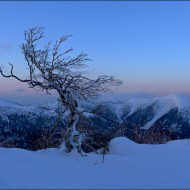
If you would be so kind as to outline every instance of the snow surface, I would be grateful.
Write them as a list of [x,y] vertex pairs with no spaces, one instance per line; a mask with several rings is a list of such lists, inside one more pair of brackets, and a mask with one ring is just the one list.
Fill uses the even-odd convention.
[[0,188],[7,189],[14,188],[25,189],[29,188],[32,189],[37,188],[54,189],[58,188],[65,189],[72,188],[95,189],[104,189],[102,188],[116,189],[120,188],[127,189],[165,189],[169,188],[174,189],[190,189],[190,177],[189,173],[190,169],[190,164],[189,160],[190,154],[190,140],[171,141],[163,145],[153,145],[137,144],[124,137],[120,137],[112,140],[110,144],[110,152],[105,157],[104,163],[102,163],[102,155],[97,155],[94,153],[90,153],[85,157],[80,156],[76,151],[66,154],[63,148],[59,149],[50,149],[33,152],[25,150],[13,148],[11,149],[0,148],[0,166],[1,170],[0,175]]

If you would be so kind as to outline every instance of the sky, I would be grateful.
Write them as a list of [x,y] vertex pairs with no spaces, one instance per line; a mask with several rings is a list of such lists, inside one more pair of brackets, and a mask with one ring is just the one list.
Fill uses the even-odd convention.
[[[54,41],[63,35],[73,35],[65,44],[65,48],[73,48],[76,54],[83,52],[87,53],[89,58],[93,60],[88,63],[88,68],[89,76],[97,76],[100,74],[113,75],[117,78],[123,81],[123,85],[116,90],[117,93],[136,93],[141,92],[152,93],[158,95],[164,95],[172,93],[181,93],[190,94],[190,2],[186,1],[181,2],[179,1],[109,1],[105,2],[95,1],[30,1],[26,2],[22,1],[15,2],[11,1],[0,1],[0,21],[1,25],[0,36],[0,65],[7,74],[10,71],[9,62],[14,65],[15,73],[21,77],[26,78],[28,77],[27,65],[19,48],[19,44],[24,43],[24,30],[37,26],[41,26],[45,27],[46,41]],[[4,78],[0,76],[0,96],[9,99],[25,103],[40,103],[43,97],[43,102],[54,101],[57,96],[53,91],[52,96],[47,96],[43,93],[34,91],[16,80]]]

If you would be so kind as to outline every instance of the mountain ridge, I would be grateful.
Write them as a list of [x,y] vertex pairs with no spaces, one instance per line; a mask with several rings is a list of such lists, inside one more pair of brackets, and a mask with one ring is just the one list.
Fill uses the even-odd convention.
[[[173,140],[177,139],[190,138],[190,96],[171,94],[171,95],[160,97],[150,97],[146,98],[142,97],[126,98],[113,100],[104,98],[91,102],[80,102],[80,110],[86,109],[89,113],[85,113],[85,118],[82,118],[78,123],[78,127],[95,130],[97,133],[108,134],[112,137],[116,134],[119,136],[125,136],[133,140],[140,134],[141,138],[135,141],[140,143],[145,142],[150,142],[141,139],[153,137],[156,138],[162,133],[166,134],[168,140]],[[20,134],[26,133],[29,129],[33,131],[50,128],[53,128],[58,118],[57,114],[55,110],[57,103],[44,106],[28,106],[20,105],[16,103],[8,101],[0,100],[0,135],[3,134],[5,138],[11,134]],[[60,128],[64,128],[67,122],[65,117],[58,125]],[[153,139],[151,142],[161,142]]]

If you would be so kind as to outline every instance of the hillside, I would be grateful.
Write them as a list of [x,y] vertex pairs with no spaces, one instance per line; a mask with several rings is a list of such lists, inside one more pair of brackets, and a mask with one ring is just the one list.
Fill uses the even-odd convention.
[[[89,130],[93,131],[99,135],[109,136],[108,141],[109,140],[117,136],[125,136],[139,143],[156,144],[163,143],[172,140],[190,138],[190,97],[188,96],[171,94],[167,96],[160,97],[142,96],[135,96],[131,97],[127,96],[106,96],[91,103],[87,102],[80,102],[80,108],[88,111],[92,114],[85,114],[85,117],[79,121],[78,126],[81,130]],[[67,118],[59,119],[55,112],[56,104],[52,104],[44,107],[30,106],[26,106],[3,100],[0,100],[0,145],[6,147],[5,139],[11,145],[7,147],[15,147],[36,150],[32,142],[37,140],[48,133],[49,135],[54,134],[54,130],[55,122],[59,131],[65,128],[67,122]],[[57,138],[57,133],[49,147],[54,147],[54,142]]]

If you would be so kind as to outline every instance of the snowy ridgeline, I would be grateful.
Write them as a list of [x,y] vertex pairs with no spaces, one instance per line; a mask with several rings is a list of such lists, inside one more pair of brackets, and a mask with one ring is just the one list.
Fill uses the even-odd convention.
[[[91,103],[87,102],[79,102],[81,110],[85,109],[90,111],[100,109],[102,115],[104,111],[109,110],[109,112],[112,112],[112,119],[122,122],[128,117],[140,110],[144,110],[150,106],[152,107],[154,113],[149,122],[153,124],[156,121],[161,117],[168,112],[173,109],[178,109],[179,113],[181,113],[184,119],[190,122],[190,96],[184,95],[179,95],[173,94],[166,96],[157,97],[135,96],[125,96],[114,94],[109,96],[107,95]],[[36,113],[36,115],[55,115],[54,111],[57,107],[57,103],[49,104],[45,106],[38,106],[40,107],[30,105],[26,106],[5,100],[0,100],[0,113],[5,117],[8,115],[15,113],[21,115],[27,113]],[[152,125],[148,124],[142,127],[147,129]],[[108,116],[109,118],[109,113]]]
[[[171,95],[160,97],[155,97],[133,96],[135,97],[117,95],[107,96],[109,95],[104,96],[100,99],[91,103],[87,102],[79,102],[81,110],[85,109],[86,110],[113,120],[121,123],[128,119],[136,114],[142,114],[149,113],[147,118],[142,118],[145,120],[141,126],[142,129],[149,129],[153,125],[161,118],[166,114],[174,110],[177,110],[176,114],[182,118],[186,122],[190,123],[190,96],[184,95],[179,95],[171,94]],[[13,114],[22,115],[26,114],[33,119],[41,115],[45,117],[48,116],[52,117],[56,115],[54,111],[57,107],[57,103],[49,104],[48,105],[39,107],[35,106],[26,106],[22,105],[12,102],[0,99],[0,108],[1,118],[8,121],[8,115]],[[93,117],[93,115],[88,115],[91,116]]]
[[[78,127],[82,130],[88,133],[91,138],[91,131],[98,136],[101,135],[109,137],[107,141],[117,136],[125,136],[139,143],[155,144],[162,143],[172,140],[190,138],[190,97],[183,95],[173,95],[161,97],[153,97],[135,96],[131,97],[127,96],[115,96],[117,95],[106,96],[92,103],[86,102],[80,102],[80,110],[84,109],[90,112],[85,114],[86,118],[78,123]],[[55,124],[61,129],[65,129],[67,119],[63,120],[62,118],[60,121],[55,112],[56,104],[38,107],[34,106],[24,106],[7,101],[0,100],[0,144],[4,147],[13,147],[22,148],[30,150],[35,150],[44,149],[45,147],[36,146],[36,141],[40,142],[44,141],[43,138],[47,139],[46,136],[54,134],[54,128]],[[62,136],[56,133],[54,138],[48,145],[47,147],[57,147],[59,143],[57,135],[59,135],[61,140]]]
[[167,189],[167,188],[176,189],[190,188],[190,177],[189,173],[190,169],[190,164],[189,160],[190,154],[190,140],[180,140],[168,142],[167,144],[161,145],[149,145],[137,144],[123,137],[113,139],[110,143],[110,152],[105,157],[104,163],[102,163],[102,155],[97,155],[94,153],[89,153],[86,157],[82,157],[75,151],[68,154],[64,152],[63,148],[59,149],[50,149],[32,152],[26,150],[13,148],[11,149],[0,148],[0,166],[1,170],[0,175],[0,188],[11,188],[15,189],[36,188],[54,189],[59,188],[81,188],[85,189],[98,188],[112,188],[116,189],[121,188],[128,189],[162,189],[160,188]]

